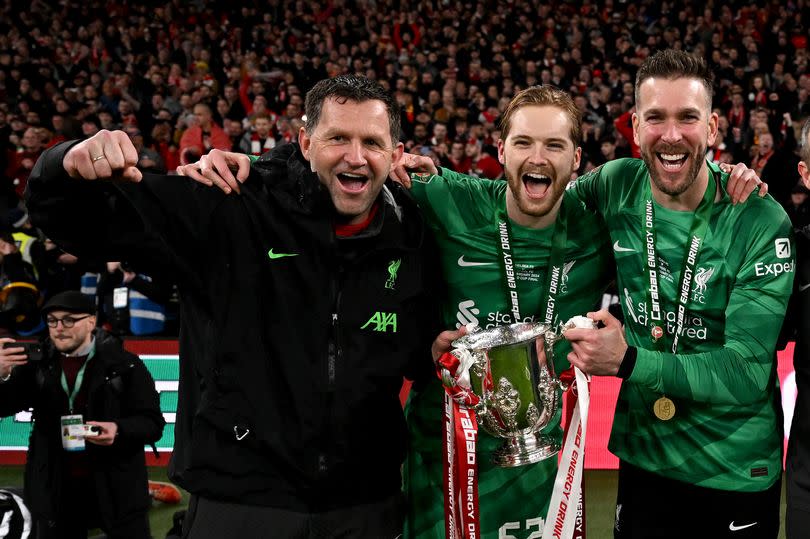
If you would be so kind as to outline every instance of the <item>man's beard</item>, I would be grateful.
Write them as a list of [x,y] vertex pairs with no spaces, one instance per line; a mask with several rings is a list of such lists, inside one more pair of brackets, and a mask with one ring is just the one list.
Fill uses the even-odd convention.
[[[683,147],[672,151],[665,148],[661,151],[657,152],[652,152],[642,149],[641,154],[643,160],[649,172],[651,179],[658,190],[673,198],[679,196],[685,192],[693,185],[702,166],[703,162],[703,157],[695,158],[695,156],[705,156],[707,151],[707,145],[701,145],[695,153],[684,151]],[[687,153],[687,159],[693,158],[683,182],[674,184],[663,180],[656,165],[660,165],[660,162],[656,156],[655,153]]]
[[[512,175],[507,167],[504,168],[504,174],[507,180],[508,187],[511,191],[518,208],[524,215],[534,217],[542,217],[552,210],[558,200],[564,192],[567,182],[562,182],[554,166],[550,164],[542,167],[525,167],[518,171],[517,179]],[[530,198],[526,192],[527,188],[522,178],[528,173],[538,173],[547,176],[550,180],[545,199],[537,200]],[[570,170],[567,177],[571,175]]]

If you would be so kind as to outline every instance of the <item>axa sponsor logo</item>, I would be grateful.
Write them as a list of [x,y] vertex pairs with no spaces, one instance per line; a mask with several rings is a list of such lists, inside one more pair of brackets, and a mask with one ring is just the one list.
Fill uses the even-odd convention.
[[390,328],[394,334],[397,330],[397,313],[392,313],[377,311],[369,319],[360,329],[365,329],[371,326],[371,330],[378,332],[387,332]]
[[758,277],[771,276],[774,278],[785,273],[795,273],[795,262],[783,262],[769,263],[757,262],[755,265],[755,275]]
[[707,284],[716,269],[712,267],[699,267],[697,270],[693,279],[693,285],[694,287],[692,296],[692,300],[701,304],[705,304],[705,297],[707,289]]

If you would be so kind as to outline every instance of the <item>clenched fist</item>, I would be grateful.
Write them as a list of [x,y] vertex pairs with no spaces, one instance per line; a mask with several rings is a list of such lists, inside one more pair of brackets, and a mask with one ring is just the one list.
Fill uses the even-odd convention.
[[71,148],[64,157],[63,164],[64,169],[72,178],[90,180],[104,179],[138,182],[142,179],[142,174],[136,167],[138,160],[138,153],[134,146],[125,132],[101,130],[95,135]]

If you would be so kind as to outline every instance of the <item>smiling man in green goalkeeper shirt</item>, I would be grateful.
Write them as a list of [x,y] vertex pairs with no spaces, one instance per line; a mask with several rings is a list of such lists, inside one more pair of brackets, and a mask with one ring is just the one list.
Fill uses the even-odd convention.
[[570,362],[590,374],[620,376],[623,380],[609,446],[620,459],[615,538],[696,537],[770,538],[778,535],[783,434],[775,362],[775,346],[792,285],[795,266],[790,223],[784,211],[771,197],[754,197],[744,204],[732,206],[719,169],[704,160],[717,132],[717,115],[711,112],[712,78],[703,60],[679,51],[665,50],[650,57],[640,68],[636,82],[636,113],[633,118],[634,134],[644,161],[624,159],[611,162],[575,182],[575,193],[606,220],[616,256],[618,288],[624,313],[624,327],[604,310],[592,315],[606,326],[596,330],[570,330],[566,335],[573,345]]

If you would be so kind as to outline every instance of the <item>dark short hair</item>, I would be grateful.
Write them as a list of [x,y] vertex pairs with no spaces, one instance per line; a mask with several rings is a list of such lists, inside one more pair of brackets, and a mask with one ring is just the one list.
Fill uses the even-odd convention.
[[640,88],[643,82],[651,78],[660,78],[668,80],[683,78],[696,79],[702,83],[706,91],[708,98],[707,108],[711,109],[714,76],[703,58],[683,51],[672,49],[664,49],[653,54],[644,61],[637,73],[635,85],[635,100],[638,105],[640,94]]
[[567,115],[571,125],[569,135],[575,147],[580,145],[582,137],[582,114],[573,101],[570,95],[566,92],[550,85],[540,85],[527,88],[518,93],[511,101],[502,114],[499,124],[502,138],[506,139],[510,131],[512,118],[519,109],[528,106],[553,106],[563,111]]
[[305,100],[305,112],[306,116],[305,129],[310,136],[319,123],[324,100],[331,98],[342,104],[349,100],[359,103],[374,100],[380,100],[385,105],[388,115],[392,143],[397,144],[400,140],[401,133],[399,108],[393,97],[377,82],[367,78],[355,75],[341,75],[319,81],[307,92]]

